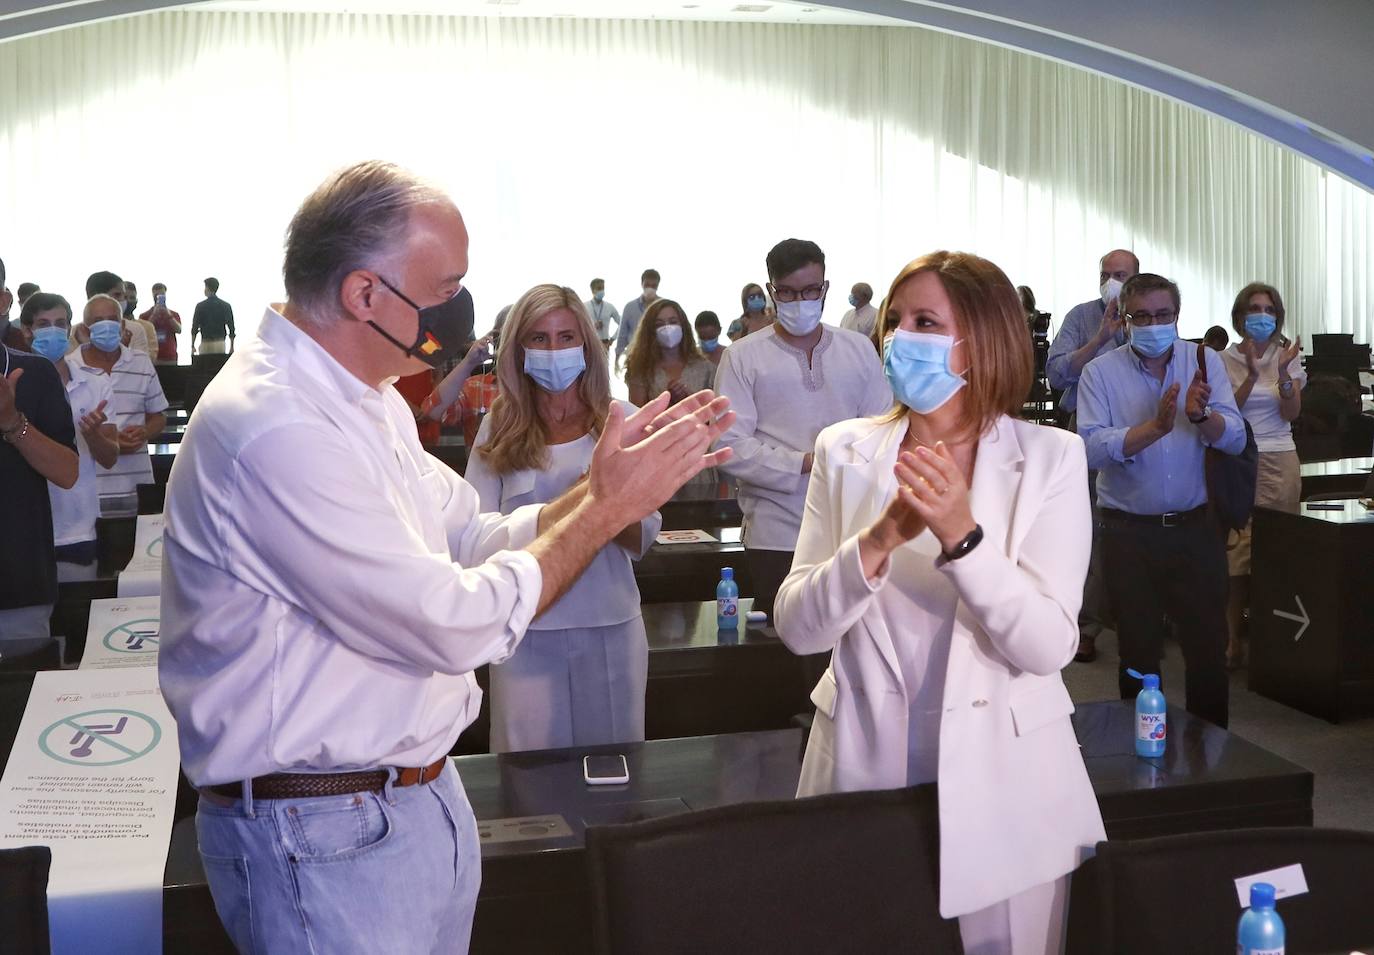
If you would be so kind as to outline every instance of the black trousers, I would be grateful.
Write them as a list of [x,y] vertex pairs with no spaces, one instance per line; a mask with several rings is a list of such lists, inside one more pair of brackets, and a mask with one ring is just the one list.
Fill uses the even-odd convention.
[[[776,594],[781,584],[790,572],[794,554],[790,551],[772,551],[746,548],[745,557],[753,583],[754,596],[753,609],[768,612],[772,626],[773,605]],[[829,666],[831,654],[827,651],[821,653],[801,655],[796,658],[798,662],[797,678],[800,682],[801,700],[806,698]]]
[[1227,636],[1226,607],[1229,580],[1223,538],[1210,518],[1170,527],[1125,522],[1103,514],[1103,560],[1108,593],[1117,624],[1120,653],[1119,689],[1122,699],[1134,699],[1141,683],[1125,673],[1128,666],[1142,673],[1159,673],[1165,630],[1163,618],[1166,614],[1175,626],[1185,663],[1186,708],[1189,712],[1225,728],[1228,723],[1229,682],[1225,666]]

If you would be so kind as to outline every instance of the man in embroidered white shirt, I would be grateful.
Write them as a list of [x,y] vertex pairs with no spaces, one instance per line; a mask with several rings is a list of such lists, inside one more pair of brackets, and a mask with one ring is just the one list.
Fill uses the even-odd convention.
[[756,609],[770,613],[777,588],[789,572],[800,528],[816,437],[826,426],[844,420],[887,412],[894,400],[872,342],[855,332],[821,324],[827,291],[824,253],[814,242],[788,238],[767,253],[768,291],[777,307],[777,323],[732,344],[719,362],[715,390],[730,401],[737,418],[720,442],[736,452],[725,470],[739,481],[738,497],[744,516],[743,539]]
[[682,482],[719,459],[707,449],[730,420],[725,401],[703,393],[668,411],[665,394],[628,419],[614,410],[599,440],[588,479],[554,503],[501,516],[478,514],[478,496],[464,481],[421,449],[411,413],[391,382],[442,361],[471,335],[454,303],[467,269],[468,237],[460,214],[447,197],[392,165],[369,161],[331,176],[301,205],[288,230],[283,274],[289,302],[268,310],[253,342],[235,353],[199,403],[167,488],[160,679],[164,696],[177,720],[184,771],[201,792],[196,835],[220,919],[242,952],[465,952],[481,871],[474,817],[446,754],[480,708],[473,668],[511,655],[531,619],[561,595],[612,536],[657,508]]

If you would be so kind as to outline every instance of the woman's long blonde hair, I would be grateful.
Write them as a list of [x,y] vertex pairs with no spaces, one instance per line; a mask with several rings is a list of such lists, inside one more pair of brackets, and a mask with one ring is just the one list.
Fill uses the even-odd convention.
[[657,319],[660,312],[667,308],[675,309],[683,333],[682,340],[678,347],[684,366],[706,359],[698,347],[693,329],[683,308],[673,300],[658,299],[649,306],[641,317],[626,355],[625,368],[626,383],[642,381],[646,387],[650,387],[662,353],[656,334]]
[[574,289],[543,283],[528,290],[511,309],[502,329],[502,347],[498,355],[496,373],[499,391],[489,414],[490,428],[487,443],[476,450],[496,473],[504,474],[519,470],[541,469],[547,466],[547,429],[538,414],[535,396],[536,383],[524,372],[525,350],[521,343],[526,332],[533,323],[553,311],[566,308],[577,317],[581,327],[586,368],[575,387],[583,404],[588,409],[591,433],[599,434],[606,420],[611,399],[606,356],[590,317]]

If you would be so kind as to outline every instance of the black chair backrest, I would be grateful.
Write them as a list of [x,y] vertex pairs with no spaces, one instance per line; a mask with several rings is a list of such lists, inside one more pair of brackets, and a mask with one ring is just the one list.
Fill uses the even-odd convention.
[[50,848],[44,846],[0,850],[0,949],[14,955],[48,955],[50,948],[47,902],[47,889],[51,858]]
[[890,791],[837,794],[806,799],[742,804],[618,826],[588,828],[587,852],[593,888],[598,951],[607,955],[737,952],[753,955],[859,952],[963,953],[956,920],[941,919],[938,906],[938,818],[934,785]]
[[1237,922],[1242,914],[1234,879],[1301,863],[1309,892],[1278,900],[1278,911],[1285,923],[1290,951],[1349,951],[1374,941],[1374,908],[1368,903],[1368,887],[1374,884],[1374,833],[1347,830],[1279,827],[1199,833],[1143,840],[1099,843],[1096,856],[1075,875],[1071,897],[1071,911],[1069,952],[1125,955],[1210,953],[1234,951]]

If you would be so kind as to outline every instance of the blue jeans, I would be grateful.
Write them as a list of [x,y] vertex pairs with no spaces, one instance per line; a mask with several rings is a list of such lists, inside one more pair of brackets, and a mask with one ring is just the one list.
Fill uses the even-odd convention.
[[480,875],[480,851],[474,816],[452,763],[431,783],[334,797],[240,801],[223,806],[202,795],[196,819],[199,849],[216,910],[238,950],[245,955],[273,953],[467,953]]

